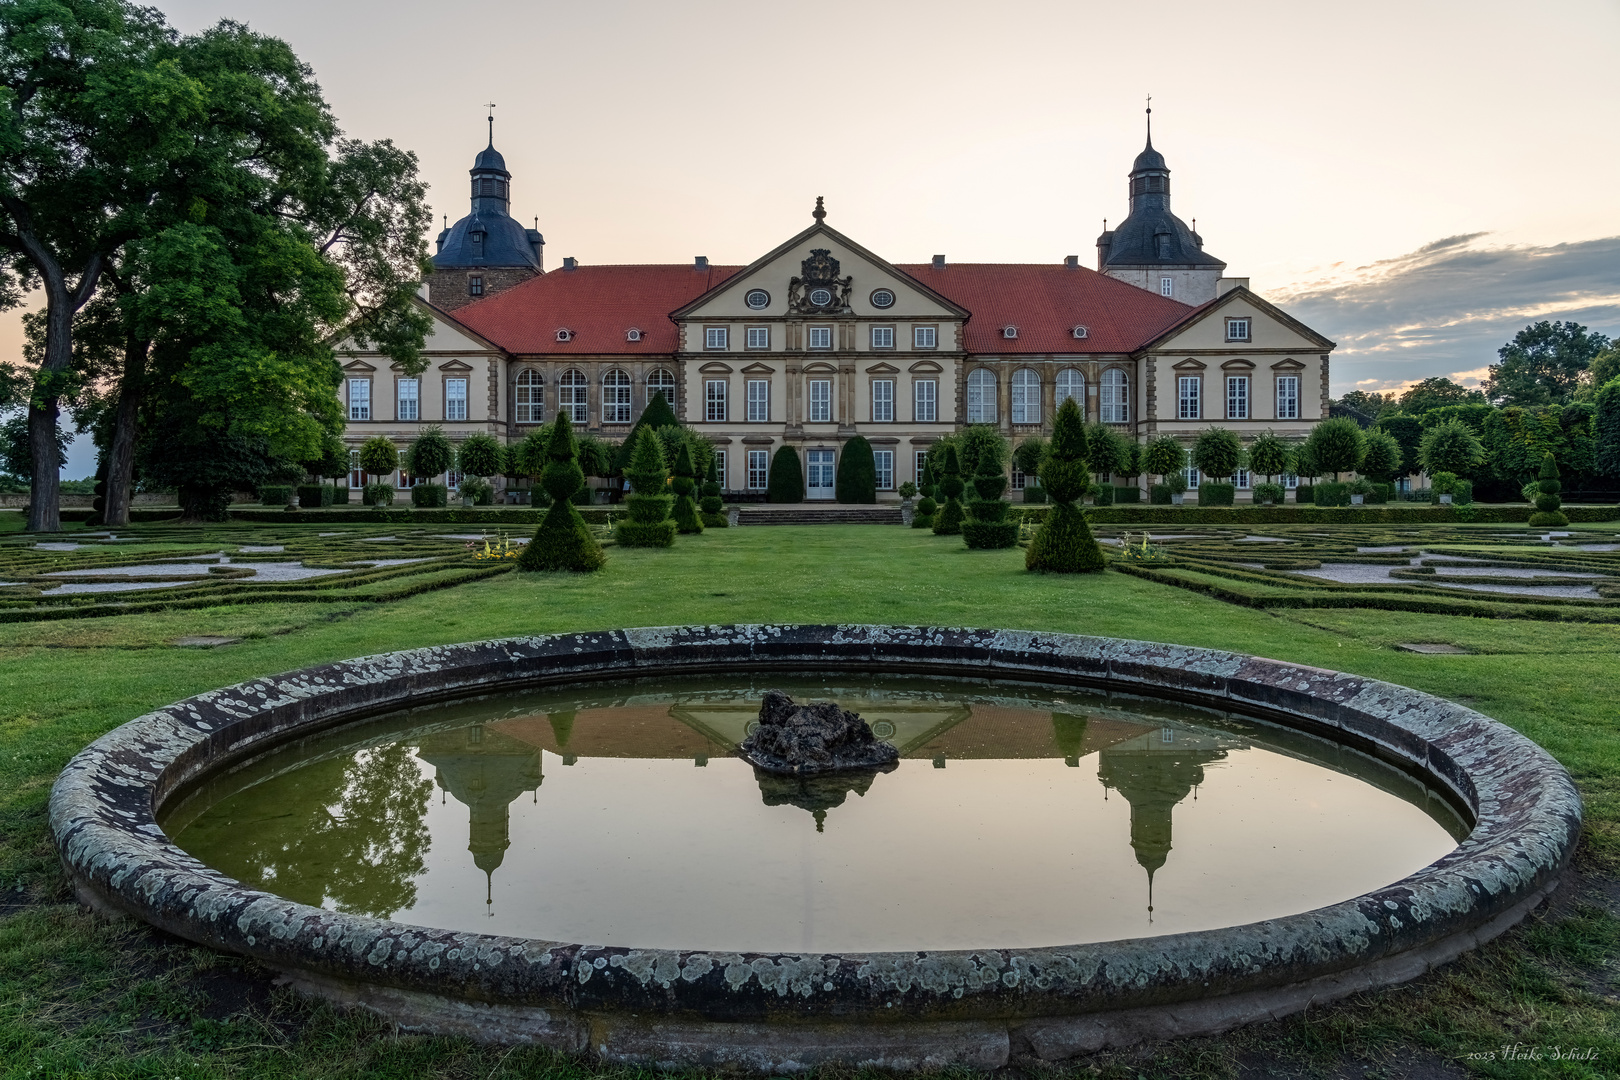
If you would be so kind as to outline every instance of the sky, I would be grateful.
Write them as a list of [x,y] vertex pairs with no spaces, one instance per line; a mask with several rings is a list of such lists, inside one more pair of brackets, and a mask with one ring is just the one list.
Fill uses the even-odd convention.
[[[1132,4],[1094,0],[867,0],[863,4],[774,5],[736,0],[483,0],[475,5],[393,0],[158,0],[178,29],[192,33],[227,17],[287,40],[312,67],[349,136],[390,139],[418,154],[436,216],[466,214],[467,168],[487,137],[485,102],[496,102],[495,142],[513,175],[513,214],[546,234],[548,261],[747,263],[807,225],[816,195],[826,196],[829,223],[891,261],[1056,262],[1073,253],[1094,266],[1096,233],[1126,213],[1126,172],[1142,145],[1145,97],[1152,95],[1155,144],[1172,169],[1175,212],[1196,226],[1227,270],[1334,340],[1333,392],[1395,388],[1435,374],[1475,384],[1501,344],[1530,320],[1568,318],[1620,337],[1620,83],[1612,75],[1620,33],[1620,0],[1410,0],[1337,5],[1242,0]],[[16,318],[0,324],[0,357],[17,355]],[[64,473],[83,476],[81,449]]]

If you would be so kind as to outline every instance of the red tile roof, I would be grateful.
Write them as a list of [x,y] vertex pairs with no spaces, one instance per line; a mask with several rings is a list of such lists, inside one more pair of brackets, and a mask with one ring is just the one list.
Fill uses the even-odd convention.
[[[1185,318],[1193,309],[1187,305],[1081,267],[1047,264],[955,264],[936,271],[931,264],[897,264],[897,268],[973,313],[964,330],[966,352],[981,355],[1053,353],[1127,353],[1145,344],[1171,325]],[[1086,325],[1089,334],[1084,340],[1072,337],[1075,325]],[[1018,329],[1016,340],[1003,337],[1003,329],[1010,324]]]
[[[1195,311],[1189,306],[1083,268],[1044,264],[955,264],[938,271],[926,263],[895,267],[972,313],[966,327],[966,351],[980,355],[1060,353],[1127,353],[1138,348]],[[511,353],[532,355],[669,354],[677,350],[677,329],[668,314],[715,287],[743,268],[715,265],[703,271],[681,264],[581,266],[573,270],[555,270],[491,297],[455,310],[452,317]],[[1076,324],[1088,327],[1088,337],[1077,340],[1071,332]],[[574,332],[568,343],[555,340],[559,328]],[[625,340],[631,327],[642,330],[641,342]],[[1004,338],[1003,328],[1017,326],[1017,339]]]
[[[580,266],[573,270],[557,269],[481,301],[457,309],[452,317],[513,354],[585,355],[590,354],[671,354],[677,350],[677,329],[668,314],[736,273],[742,267],[712,266],[703,271],[686,265],[626,265]],[[573,339],[566,343],[555,340],[558,329],[572,330]],[[643,331],[640,342],[629,342],[625,336],[632,327]]]

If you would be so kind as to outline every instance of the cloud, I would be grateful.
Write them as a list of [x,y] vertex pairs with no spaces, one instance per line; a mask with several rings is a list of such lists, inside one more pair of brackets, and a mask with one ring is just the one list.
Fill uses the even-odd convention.
[[1334,393],[1352,389],[1401,389],[1424,378],[1443,375],[1467,385],[1478,385],[1496,359],[1496,350],[1527,324],[1541,320],[1572,320],[1612,336],[1620,336],[1620,236],[1552,246],[1489,246],[1484,232],[1445,237],[1401,256],[1326,275],[1270,296],[1297,318],[1340,343],[1333,355]]

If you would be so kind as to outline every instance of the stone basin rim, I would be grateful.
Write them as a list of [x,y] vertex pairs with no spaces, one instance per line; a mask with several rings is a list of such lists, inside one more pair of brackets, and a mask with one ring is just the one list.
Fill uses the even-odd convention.
[[[1181,1008],[1180,1033],[1232,1026],[1208,1002],[1299,998],[1298,988],[1322,985],[1306,1002],[1407,979],[1508,928],[1551,888],[1571,857],[1581,823],[1580,799],[1566,771],[1544,750],[1506,726],[1461,705],[1377,680],[1224,651],[1119,639],[1015,630],[897,626],[761,624],[648,628],[510,638],[385,653],[253,680],[195,696],[130,721],[92,743],[67,765],[51,790],[50,826],[67,872],[82,900],[104,911],[131,915],[199,944],[256,958],[316,990],[410,1017],[435,1030],[465,1030],[465,1010],[518,1010],[529,1019],[496,1038],[540,1042],[613,1060],[600,1017],[634,1015],[675,1024],[946,1025],[1016,1031],[1150,1011]],[[158,807],[197,779],[276,742],[394,708],[531,684],[793,666],[828,672],[895,666],[914,672],[1075,683],[1199,702],[1328,735],[1404,765],[1468,808],[1475,828],[1455,850],[1400,881],[1334,905],[1254,924],[1151,938],[1037,948],[807,955],[625,948],[450,932],[308,907],[239,883],[177,849],[157,825]],[[670,1049],[670,1061],[714,1060]],[[665,1060],[654,1052],[614,1060]]]

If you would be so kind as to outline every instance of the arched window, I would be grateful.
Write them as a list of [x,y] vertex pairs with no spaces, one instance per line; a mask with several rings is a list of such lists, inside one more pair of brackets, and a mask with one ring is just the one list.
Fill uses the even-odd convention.
[[1066,398],[1073,398],[1080,410],[1083,418],[1085,414],[1085,380],[1082,372],[1078,369],[1068,368],[1059,371],[1056,377],[1056,386],[1055,407],[1060,407]]
[[988,368],[977,368],[968,375],[966,386],[966,419],[968,423],[994,423],[997,418],[997,396],[995,376]]
[[675,405],[676,380],[673,374],[667,370],[659,368],[652,371],[647,378],[647,400],[649,405],[655,393],[662,393],[667,404],[673,409]]
[[588,383],[585,375],[576,369],[570,369],[563,374],[559,382],[559,408],[573,424],[582,425],[588,423]]
[[519,373],[516,380],[515,395],[516,422],[520,424],[537,424],[543,422],[543,378],[537,370],[525,369]]
[[628,424],[631,420],[631,380],[628,374],[618,369],[612,369],[603,376],[602,418],[603,424]]
[[1100,420],[1105,423],[1127,423],[1129,419],[1129,405],[1128,376],[1122,369],[1111,368],[1103,373],[1100,389]]
[[1011,383],[1011,400],[1012,424],[1039,424],[1041,420],[1041,388],[1039,376],[1033,369],[1024,368],[1014,372]]

